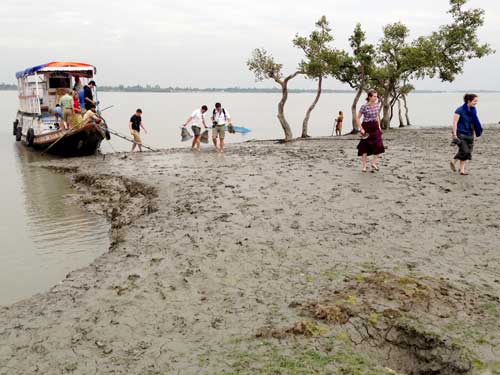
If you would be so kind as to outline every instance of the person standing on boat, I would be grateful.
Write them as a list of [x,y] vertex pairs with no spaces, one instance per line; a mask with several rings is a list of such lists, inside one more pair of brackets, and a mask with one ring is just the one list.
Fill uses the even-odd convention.
[[186,121],[183,126],[185,128],[190,122],[192,125],[192,129],[194,137],[192,144],[192,150],[195,151],[195,150],[200,151],[201,135],[201,125],[203,125],[204,129],[207,129],[208,127],[205,122],[204,114],[207,112],[208,108],[205,104],[199,109],[194,110],[191,115]]
[[142,141],[140,135],[140,129],[142,128],[147,135],[147,131],[142,122],[142,111],[141,109],[137,109],[135,114],[130,118],[129,125],[130,134],[131,134],[134,140],[134,142],[132,146],[131,152],[135,152],[134,151],[137,145],[140,153],[141,151],[142,153]]
[[84,89],[84,94],[85,110],[89,110],[91,105],[97,105],[96,101],[93,98],[93,94],[92,90],[96,87],[96,83],[92,79],[88,84],[84,86],[83,91]]
[[[366,99],[367,103],[362,105],[357,116],[356,121],[362,137],[357,147],[358,149],[358,156],[361,156],[362,166],[362,173],[367,171],[368,156],[373,155],[371,166],[372,173],[379,170],[377,163],[380,154],[384,153],[385,149],[383,142],[379,116],[380,103],[378,100],[378,93],[374,90],[370,90]],[[361,124],[361,117],[363,117],[363,121]]]
[[78,95],[78,91],[74,90],[72,94],[73,96],[73,109],[72,126],[75,127],[82,125],[83,121],[79,99]]
[[61,97],[60,102],[60,106],[62,107],[63,117],[63,128],[65,129],[69,129],[74,112],[73,107],[73,98],[70,94],[70,90],[67,90],[65,94]]
[[[221,103],[216,103],[213,112],[212,119],[213,127],[212,135],[213,143],[215,147],[218,152],[223,153],[224,151],[225,126],[227,121],[229,127],[232,128],[232,121],[230,116],[228,112],[223,108],[222,109]],[[219,139],[219,147],[217,144],[217,136]]]

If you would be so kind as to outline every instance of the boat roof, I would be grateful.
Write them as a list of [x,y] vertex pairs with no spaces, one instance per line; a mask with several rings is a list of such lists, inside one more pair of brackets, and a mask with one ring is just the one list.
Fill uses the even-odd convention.
[[89,64],[78,62],[65,62],[56,61],[31,67],[16,73],[16,78],[20,78],[32,75],[38,72],[49,72],[53,71],[72,72],[91,72],[95,75],[96,69],[94,66]]

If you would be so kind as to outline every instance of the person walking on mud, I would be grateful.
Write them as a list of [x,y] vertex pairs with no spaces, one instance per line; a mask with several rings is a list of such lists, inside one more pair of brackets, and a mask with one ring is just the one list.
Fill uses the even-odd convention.
[[194,136],[192,143],[192,151],[200,151],[201,135],[201,125],[203,125],[204,129],[209,129],[205,122],[205,118],[204,114],[207,112],[208,108],[205,104],[199,109],[194,110],[191,115],[186,121],[183,126],[184,129],[190,123],[192,123],[192,129]]
[[142,151],[142,141],[140,135],[140,129],[142,128],[147,135],[147,131],[142,122],[142,109],[137,109],[135,114],[130,118],[129,125],[130,134],[132,135],[134,142],[131,149],[131,154],[135,149],[137,145],[140,153]]
[[[232,121],[230,116],[228,112],[223,108],[222,109],[221,103],[216,103],[213,112],[212,119],[213,127],[212,135],[213,143],[215,147],[218,152],[223,153],[224,151],[225,126],[227,121],[229,129],[233,128],[232,127]],[[217,136],[219,139],[219,147],[217,144]]]
[[[358,150],[358,156],[361,156],[362,166],[362,172],[367,172],[368,156],[373,155],[371,163],[371,169],[373,173],[379,170],[377,164],[379,157],[379,155],[385,152],[385,148],[383,142],[379,116],[380,104],[378,100],[378,93],[374,90],[370,90],[366,99],[367,103],[361,106],[356,119],[360,134],[362,138],[357,146]],[[363,121],[361,124],[361,117],[363,117]]]
[[474,136],[480,137],[482,133],[482,127],[478,117],[476,107],[478,100],[478,96],[475,94],[464,94],[464,103],[461,107],[457,108],[454,114],[452,130],[453,134],[453,143],[458,146],[458,151],[450,163],[451,170],[456,173],[456,162],[459,161],[459,171],[460,175],[465,175],[469,174],[465,170],[466,161],[472,159],[472,154],[474,142]]

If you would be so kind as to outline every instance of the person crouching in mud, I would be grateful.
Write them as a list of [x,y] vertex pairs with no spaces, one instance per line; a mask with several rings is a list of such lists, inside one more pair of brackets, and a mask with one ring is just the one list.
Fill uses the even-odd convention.
[[192,125],[192,129],[194,137],[192,144],[192,151],[200,151],[201,135],[201,125],[203,125],[204,129],[209,129],[205,122],[204,114],[207,112],[208,108],[206,105],[201,105],[203,106],[199,109],[194,110],[190,116],[183,125],[184,129],[190,122]]
[[459,161],[459,171],[460,175],[467,175],[465,168],[466,161],[472,159],[472,154],[474,142],[474,136],[479,137],[482,133],[482,127],[478,117],[476,107],[478,100],[478,96],[475,94],[464,94],[464,104],[460,107],[456,109],[453,120],[453,125],[452,129],[453,135],[453,143],[458,146],[458,151],[450,163],[451,170],[456,173],[456,162]]

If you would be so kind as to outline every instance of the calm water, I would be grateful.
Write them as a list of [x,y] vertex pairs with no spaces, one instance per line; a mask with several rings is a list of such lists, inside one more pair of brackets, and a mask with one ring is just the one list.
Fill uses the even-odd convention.
[[[228,135],[227,142],[239,142],[249,139],[268,139],[283,138],[283,133],[276,117],[279,94],[192,93],[181,94],[153,93],[101,93],[99,97],[103,108],[110,105],[115,105],[103,113],[110,127],[122,133],[127,133],[128,120],[138,106],[143,110],[143,121],[150,134],[142,134],[143,142],[156,147],[190,147],[189,142],[181,143],[179,127],[194,110],[204,104],[208,104],[210,114],[215,101],[220,101],[231,115],[235,124],[250,128],[254,131],[248,135]],[[441,94],[414,94],[409,97],[410,118],[414,127],[450,126],[453,112],[461,103],[461,95],[454,93],[445,93]],[[334,118],[340,109],[346,115],[343,132],[348,132],[352,129],[351,124],[350,106],[353,98],[353,94],[324,94],[310,117],[310,135],[315,136],[331,135]],[[299,136],[305,111],[313,99],[314,94],[291,94],[286,107],[286,114],[295,136]],[[500,116],[498,109],[500,101],[500,92],[499,93],[481,94],[478,109],[481,120],[485,123],[498,123]],[[110,144],[117,150],[129,150],[129,144],[116,138]],[[102,147],[104,151],[111,152],[112,148],[105,142]],[[393,126],[398,126],[397,114],[393,121]]]
[[[62,279],[67,272],[90,263],[97,256],[108,248],[108,226],[104,218],[89,214],[84,210],[69,203],[63,198],[73,193],[65,177],[33,166],[32,162],[42,160],[41,156],[16,143],[12,134],[12,124],[17,108],[17,92],[0,92],[0,111],[4,116],[4,123],[0,130],[0,155],[3,163],[2,170],[3,183],[0,187],[0,196],[2,211],[0,215],[0,232],[2,239],[0,249],[0,304],[9,303],[47,289]],[[206,103],[211,109],[216,101],[221,101],[232,117],[235,124],[251,128],[253,132],[246,136],[238,135],[228,135],[228,142],[239,142],[251,139],[270,139],[281,138],[283,134],[276,117],[276,109],[280,94],[191,93],[187,94],[147,93],[102,93],[98,95],[103,107],[115,105],[104,113],[111,128],[124,134],[128,134],[128,120],[138,106],[143,109],[143,121],[149,133],[143,136],[143,143],[156,147],[189,147],[189,143],[180,142],[180,126],[194,109]],[[460,94],[415,94],[409,97],[410,114],[414,127],[450,126],[453,110],[461,104]],[[344,133],[351,130],[350,109],[353,94],[324,94],[310,119],[310,136],[331,135],[333,120],[340,109],[346,114]],[[304,114],[314,94],[292,94],[287,104],[286,113],[295,135],[299,135]],[[500,116],[497,109],[500,102],[500,94],[480,94],[479,111],[480,117],[484,123],[498,123]],[[102,148],[104,152],[129,150],[130,144],[115,137],[109,142],[104,142]],[[212,146],[204,145],[208,150]]]
[[59,282],[70,271],[88,264],[100,254],[107,250],[109,243],[108,231],[109,225],[104,218],[92,215],[76,205],[68,203],[67,196],[73,193],[66,177],[32,165],[36,161],[47,159],[16,143],[12,134],[12,124],[17,108],[17,98],[14,92],[0,92],[0,110],[4,115],[4,123],[0,130],[0,154],[2,162],[2,183],[0,187],[0,204],[2,209],[0,213],[0,305],[14,302],[48,289]]

